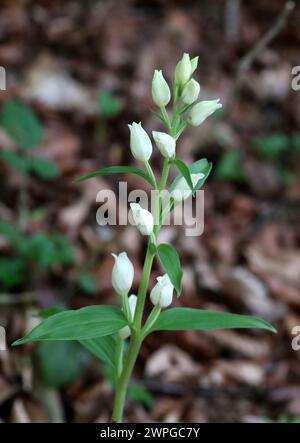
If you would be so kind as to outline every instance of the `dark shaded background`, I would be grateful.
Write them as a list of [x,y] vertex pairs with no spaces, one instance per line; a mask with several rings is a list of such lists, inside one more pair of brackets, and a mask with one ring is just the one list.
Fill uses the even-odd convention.
[[[91,304],[114,303],[116,298],[111,288],[112,252],[126,250],[135,264],[136,276],[133,290],[137,289],[144,250],[143,239],[133,227],[101,228],[96,224],[96,193],[103,188],[117,189],[117,177],[95,179],[78,186],[71,183],[74,178],[103,166],[133,163],[129,152],[127,123],[142,120],[148,131],[159,128],[148,110],[152,105],[150,87],[154,68],[162,68],[168,80],[183,52],[200,56],[196,78],[201,82],[201,98],[221,97],[223,112],[200,127],[187,129],[178,147],[181,157],[189,163],[205,156],[214,162],[214,171],[205,185],[205,232],[200,238],[185,237],[182,228],[165,228],[160,239],[172,242],[180,252],[184,268],[184,288],[182,297],[173,304],[259,315],[279,328],[279,335],[256,331],[232,331],[160,333],[149,337],[142,350],[135,375],[147,389],[133,388],[126,412],[127,421],[243,422],[300,417],[300,352],[292,349],[292,328],[300,323],[300,95],[291,88],[291,67],[300,64],[300,11],[298,5],[277,37],[258,54],[248,70],[241,72],[240,62],[278,17],[285,3],[279,0],[175,1],[9,1],[0,2],[0,64],[7,70],[7,91],[0,91],[1,107],[11,98],[26,103],[39,117],[45,129],[44,137],[34,153],[55,163],[61,174],[52,180],[20,173],[3,161],[0,165],[1,187],[0,219],[16,225],[20,220],[21,189],[27,189],[27,221],[21,230],[26,238],[38,233],[61,233],[72,245],[71,260],[66,264],[54,263],[46,268],[23,256],[24,276],[15,286],[0,288],[0,324],[6,328],[8,344],[19,337],[37,321],[31,314],[40,309],[58,305],[76,308]],[[6,422],[50,421],[99,422],[108,421],[112,403],[112,391],[103,367],[78,347],[60,346],[58,350],[50,345],[43,346],[29,345],[0,352],[0,418]],[[3,234],[0,238],[0,257],[15,257],[16,249]],[[15,144],[2,127],[0,134],[0,151],[15,150]],[[141,186],[141,181],[125,175],[130,190]],[[159,173],[162,161],[156,152],[152,157],[154,167]],[[161,271],[156,264],[153,279]]]

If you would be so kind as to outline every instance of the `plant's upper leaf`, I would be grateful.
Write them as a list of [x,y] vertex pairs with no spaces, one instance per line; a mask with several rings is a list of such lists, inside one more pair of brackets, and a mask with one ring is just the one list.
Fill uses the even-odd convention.
[[210,311],[183,307],[181,308],[173,308],[162,312],[150,331],[167,330],[200,330],[221,329],[244,328],[251,328],[264,329],[272,332],[276,332],[275,328],[270,324],[263,320],[252,316],[235,314],[231,313],[215,311]]
[[177,292],[178,297],[180,295],[182,287],[182,273],[180,261],[177,251],[171,246],[167,244],[160,244],[157,248],[157,252],[161,262],[173,285]]

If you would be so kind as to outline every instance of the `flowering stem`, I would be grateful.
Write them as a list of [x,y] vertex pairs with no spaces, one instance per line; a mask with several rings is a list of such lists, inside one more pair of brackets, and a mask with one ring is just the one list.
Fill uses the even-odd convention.
[[[118,375],[113,412],[112,417],[112,421],[118,423],[122,421],[123,413],[129,381],[143,340],[147,333],[153,325],[160,313],[160,308],[154,307],[143,329],[142,328],[142,320],[147,292],[155,251],[152,244],[156,244],[157,235],[161,226],[161,200],[160,193],[166,186],[170,168],[170,163],[168,159],[164,159],[162,175],[158,186],[150,164],[145,160],[144,166],[148,174],[155,183],[155,189],[158,195],[154,219],[157,221],[154,227],[152,236],[149,237],[145,259],[139,288],[137,296],[137,303],[133,322],[131,328],[131,333],[130,344],[123,368]],[[177,129],[178,121],[176,101],[174,107],[175,117],[171,123],[165,107],[160,108],[165,123],[168,129],[170,134],[174,134]]]

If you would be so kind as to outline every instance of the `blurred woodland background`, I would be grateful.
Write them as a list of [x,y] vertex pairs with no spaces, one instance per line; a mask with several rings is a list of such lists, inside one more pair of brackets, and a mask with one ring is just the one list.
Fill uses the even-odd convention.
[[[187,130],[178,147],[181,158],[190,163],[204,156],[214,162],[214,168],[205,186],[205,230],[201,237],[185,237],[182,227],[165,227],[160,239],[171,241],[180,253],[184,269],[184,294],[173,304],[257,315],[272,323],[280,332],[276,335],[261,331],[229,331],[157,333],[148,337],[139,359],[126,410],[126,421],[243,422],[300,421],[300,352],[292,349],[292,328],[300,323],[300,92],[292,89],[292,67],[300,64],[300,6],[289,12],[283,0],[148,0],[73,0],[2,0],[0,8],[0,65],[6,69],[6,90],[0,91],[1,118],[0,123],[0,323],[7,331],[7,351],[0,351],[0,419],[5,422],[65,421],[72,422],[107,422],[113,405],[109,372],[76,342],[41,343],[11,348],[10,343],[40,321],[34,314],[42,309],[58,306],[74,308],[95,304],[117,303],[111,286],[112,252],[126,250],[136,269],[134,287],[136,292],[145,248],[144,240],[134,227],[99,227],[96,222],[96,193],[103,188],[117,190],[119,180],[127,180],[129,189],[141,188],[143,182],[132,176],[97,178],[75,186],[71,181],[83,174],[109,165],[134,164],[130,154],[128,123],[141,120],[148,131],[160,128],[151,112],[151,80],[155,68],[163,69],[167,80],[184,52],[200,56],[196,78],[201,82],[201,98],[221,98],[223,110],[200,127]],[[152,157],[155,171],[161,170],[161,159],[158,150]],[[156,263],[152,278],[162,272]]]

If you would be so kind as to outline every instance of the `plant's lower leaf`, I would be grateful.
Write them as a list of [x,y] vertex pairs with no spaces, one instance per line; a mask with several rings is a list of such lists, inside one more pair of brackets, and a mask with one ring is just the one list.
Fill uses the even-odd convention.
[[106,306],[90,306],[82,308],[78,310],[71,310],[58,313],[46,319],[25,336],[13,343],[14,346],[27,343],[32,341],[43,340],[81,340],[104,336],[112,334],[127,324],[127,322],[120,308],[104,305]]
[[240,315],[231,313],[215,311],[209,311],[182,307],[184,308],[172,308],[161,313],[158,319],[152,327],[151,332],[161,330],[202,330],[219,329],[242,328],[255,328],[268,330],[272,332],[276,332],[275,328],[270,324],[263,320],[258,318],[246,315]]

